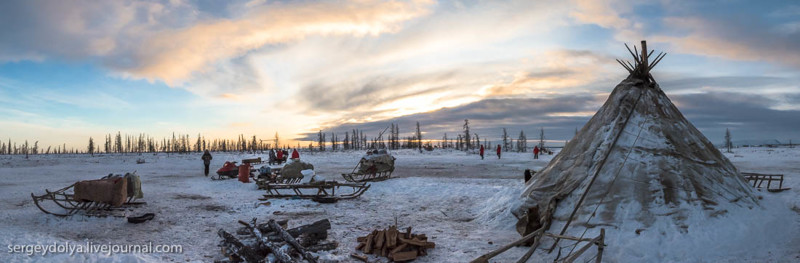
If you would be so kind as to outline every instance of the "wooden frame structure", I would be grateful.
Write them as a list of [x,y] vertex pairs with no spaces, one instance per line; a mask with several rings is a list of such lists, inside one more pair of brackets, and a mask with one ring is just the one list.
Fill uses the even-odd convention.
[[[784,174],[762,174],[758,173],[742,172],[742,174],[748,182],[752,182],[752,186],[755,188],[762,188],[763,183],[766,181],[767,183],[766,190],[772,192],[780,192],[791,188],[783,188],[782,186],[784,179]],[[772,188],[771,183],[775,180],[778,184],[778,188]]]

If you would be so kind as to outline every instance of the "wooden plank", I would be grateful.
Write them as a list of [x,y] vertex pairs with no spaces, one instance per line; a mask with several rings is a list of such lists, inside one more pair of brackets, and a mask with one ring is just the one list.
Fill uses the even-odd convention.
[[412,250],[412,251],[399,252],[395,253],[394,252],[393,261],[406,261],[416,259],[418,255],[416,250]]
[[431,242],[429,242],[413,239],[408,239],[400,238],[400,242],[403,243],[420,247],[431,248],[435,248],[435,243]]
[[391,226],[387,232],[387,242],[386,246],[390,248],[393,248],[397,246],[397,240],[399,232],[396,228],[395,226]]
[[374,237],[373,234],[369,234],[366,239],[366,244],[363,250],[364,253],[369,254],[370,254],[372,250],[373,238]]
[[360,255],[355,253],[351,253],[350,256],[359,260],[366,263],[368,262],[368,257],[364,255]]
[[376,239],[375,242],[374,247],[377,249],[381,249],[384,247],[385,237],[385,232],[387,231],[379,231],[375,238]]
[[396,253],[406,248],[407,246],[407,244],[400,244],[400,245],[390,251],[389,255],[391,256]]

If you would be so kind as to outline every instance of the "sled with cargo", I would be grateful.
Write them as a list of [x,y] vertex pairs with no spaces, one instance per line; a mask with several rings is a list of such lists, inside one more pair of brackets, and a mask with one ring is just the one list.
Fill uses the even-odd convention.
[[334,181],[327,181],[315,174],[313,165],[299,160],[292,160],[277,172],[264,176],[261,172],[256,181],[257,187],[267,192],[261,200],[265,200],[271,198],[287,198],[310,199],[320,202],[335,202],[339,200],[350,199],[355,198],[363,194],[370,186],[365,183],[341,183]]
[[110,174],[100,179],[80,181],[66,187],[53,191],[45,190],[45,194],[38,196],[30,193],[36,207],[45,213],[63,217],[79,214],[101,217],[111,216],[122,217],[127,210],[147,203],[145,202],[138,202],[143,196],[141,189],[141,180],[135,173],[127,173],[123,176]]
[[396,158],[388,154],[386,150],[383,149],[379,150],[372,150],[362,157],[358,164],[356,165],[351,173],[343,174],[341,175],[346,181],[353,182],[360,182],[381,181],[389,179],[394,169],[394,162]]

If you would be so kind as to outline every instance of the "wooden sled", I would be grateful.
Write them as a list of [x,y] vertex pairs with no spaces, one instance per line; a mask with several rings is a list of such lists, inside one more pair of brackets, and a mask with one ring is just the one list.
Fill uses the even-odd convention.
[[[742,172],[742,174],[748,182],[752,182],[752,186],[755,188],[762,188],[763,183],[767,181],[766,190],[770,192],[781,192],[792,188],[783,188],[782,184],[784,180],[784,175],[780,174],[762,174],[756,173]],[[771,187],[771,183],[774,181],[778,183],[778,187],[776,188]]]
[[[45,188],[46,194],[38,196],[30,193],[36,207],[45,213],[61,217],[71,216],[77,214],[82,214],[87,216],[104,217],[110,216],[121,217],[125,217],[124,212],[130,208],[146,204],[146,202],[137,202],[133,195],[129,196],[121,206],[115,207],[110,204],[90,201],[75,200],[73,197],[75,184],[68,186],[55,191],[50,191]],[[45,201],[52,201],[56,206],[52,208],[65,210],[62,212],[56,212],[52,209],[49,209],[44,206]]]
[[[323,181],[321,182],[316,182],[300,184],[264,184],[263,187],[267,192],[261,200],[267,200],[271,198],[288,198],[311,199],[321,202],[334,202],[339,200],[343,200],[356,198],[363,194],[371,186],[365,183],[341,183],[334,181]],[[343,194],[340,188],[353,189]],[[336,193],[338,189],[339,194]]]
[[341,175],[346,181],[351,182],[370,182],[381,181],[389,179],[394,170],[394,166],[388,170],[379,171],[377,167],[378,166],[374,166],[363,169],[361,161],[356,166],[351,173],[343,174]]

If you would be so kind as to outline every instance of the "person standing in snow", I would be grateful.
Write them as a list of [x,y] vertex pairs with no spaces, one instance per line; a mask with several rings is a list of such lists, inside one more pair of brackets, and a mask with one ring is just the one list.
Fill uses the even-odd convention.
[[538,157],[540,150],[538,147],[539,146],[535,146],[533,150],[534,155],[534,159],[538,159]]
[[499,160],[501,157],[501,147],[502,146],[498,145],[496,151],[498,158]]
[[269,159],[268,164],[270,165],[274,164],[277,160],[275,151],[272,149],[270,149],[269,154]]
[[288,151],[284,149],[283,151],[282,149],[282,158],[283,156],[282,162],[286,162],[289,156],[289,152]]
[[204,170],[205,176],[208,176],[209,172],[210,161],[213,159],[211,158],[213,158],[208,150],[205,150],[204,153],[201,158],[203,160],[204,164]]
[[479,152],[480,152],[481,159],[483,160],[484,158],[484,145],[481,145],[480,148]]
[[298,149],[294,149],[291,156],[291,159],[298,159],[300,158],[299,153],[297,150]]
[[282,163],[283,159],[283,151],[279,149],[278,151],[277,149],[277,164],[280,165]]

